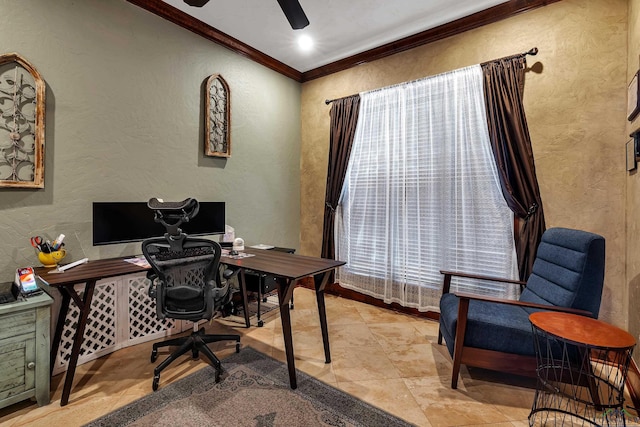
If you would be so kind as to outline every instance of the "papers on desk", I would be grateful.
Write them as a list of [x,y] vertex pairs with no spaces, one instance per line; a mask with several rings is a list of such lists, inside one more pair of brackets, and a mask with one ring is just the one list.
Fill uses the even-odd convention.
[[267,250],[275,248],[274,247],[273,245],[259,244],[251,246],[250,246],[251,248]]
[[223,257],[234,259],[241,259],[255,256],[254,254],[250,254],[242,252],[238,252],[237,254],[232,255],[229,250],[223,249],[221,255]]
[[152,267],[150,265],[144,256],[137,256],[139,257],[130,258],[123,260],[125,261],[136,265],[140,267],[148,269]]

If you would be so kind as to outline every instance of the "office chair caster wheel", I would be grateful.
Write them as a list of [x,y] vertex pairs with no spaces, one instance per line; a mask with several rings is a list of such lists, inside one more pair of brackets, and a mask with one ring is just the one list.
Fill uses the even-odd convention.
[[154,375],[152,386],[153,391],[157,391],[159,383],[160,375],[158,374],[156,375]]
[[192,358],[194,359],[198,359],[199,355],[199,351],[195,349],[193,350],[192,351]]
[[259,320],[257,324],[258,327],[263,327],[264,325],[264,324],[263,320]]
[[152,364],[153,363],[157,360],[158,354],[157,348],[156,350],[155,347],[152,351],[150,360],[151,360]]
[[215,374],[215,383],[219,383],[221,378],[221,373],[220,369],[216,369]]
[[240,351],[240,344],[239,340],[236,344],[236,353],[239,353]]

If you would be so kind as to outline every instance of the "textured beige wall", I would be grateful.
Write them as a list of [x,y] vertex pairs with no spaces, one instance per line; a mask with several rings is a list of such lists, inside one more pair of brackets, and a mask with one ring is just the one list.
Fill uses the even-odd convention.
[[[123,0],[32,0],[26,1],[0,0],[0,53],[18,52],[37,68],[47,83],[46,151],[45,190],[0,189],[0,281],[12,280],[16,267],[38,264],[28,239],[30,235],[43,234],[52,238],[64,232],[73,258],[99,258],[140,253],[140,243],[92,247],[91,201],[144,201],[156,196],[172,201],[192,196],[204,201],[226,201],[227,221],[248,244],[265,243],[297,248],[299,244],[300,178],[300,84],[175,25]],[[215,73],[223,74],[231,89],[232,157],[227,160],[203,156],[203,116],[201,87],[206,77]]]
[[427,76],[528,50],[536,45],[540,51],[537,57],[528,57],[529,66],[540,63],[543,72],[528,72],[526,78],[525,103],[540,187],[548,227],[560,226],[584,229],[604,235],[607,242],[607,266],[601,318],[625,327],[627,310],[625,276],[625,178],[624,161],[626,84],[627,4],[625,0],[565,0],[475,30],[303,84],[302,92],[301,203],[301,252],[313,255],[320,253],[329,133],[329,107],[323,101]]
[[[628,287],[628,329],[638,340],[640,333],[640,312],[638,308],[640,304],[640,184],[640,175],[637,170],[627,175],[626,184],[627,228],[626,239],[627,243],[626,264],[627,269],[626,276]],[[629,82],[640,67],[640,0],[629,0],[629,7],[628,24],[629,28],[628,51],[627,82]],[[640,118],[636,118],[633,122],[627,124],[627,135],[640,127]],[[634,359],[639,360],[637,351]]]

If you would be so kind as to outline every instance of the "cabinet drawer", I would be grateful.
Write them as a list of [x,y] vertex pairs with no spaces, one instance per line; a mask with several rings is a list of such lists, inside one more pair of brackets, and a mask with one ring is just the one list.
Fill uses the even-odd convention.
[[0,315],[0,325],[3,325],[0,329],[0,340],[3,340],[12,337],[35,331],[35,326],[36,314],[35,310],[27,310],[3,315]]

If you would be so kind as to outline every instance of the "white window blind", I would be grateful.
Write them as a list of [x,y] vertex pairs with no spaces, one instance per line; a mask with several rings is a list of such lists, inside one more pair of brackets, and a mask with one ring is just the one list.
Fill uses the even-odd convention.
[[[343,191],[336,217],[336,256],[348,263],[339,270],[337,278],[342,286],[391,302],[395,302],[424,311],[437,309],[442,287],[441,269],[511,278],[518,277],[513,236],[513,215],[503,198],[488,136],[480,66],[474,66],[409,83],[362,94],[359,118]],[[466,280],[453,283],[454,290],[514,298],[517,291],[507,292],[503,285]]]

